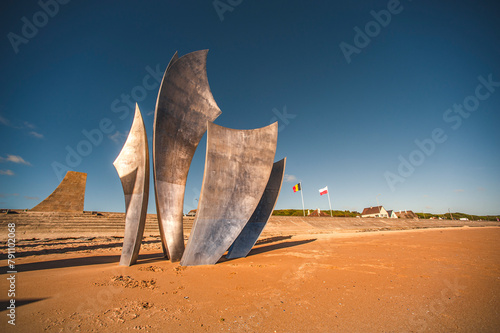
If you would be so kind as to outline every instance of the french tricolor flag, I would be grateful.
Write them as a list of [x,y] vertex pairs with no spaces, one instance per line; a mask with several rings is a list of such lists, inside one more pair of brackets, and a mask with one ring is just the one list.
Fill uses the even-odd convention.
[[320,195],[323,195],[328,193],[328,188],[327,186],[319,190]]

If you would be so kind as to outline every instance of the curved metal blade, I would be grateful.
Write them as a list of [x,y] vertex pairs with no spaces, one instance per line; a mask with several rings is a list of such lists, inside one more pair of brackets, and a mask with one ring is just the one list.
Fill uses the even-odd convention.
[[187,246],[181,261],[182,266],[215,264],[234,241],[255,210],[262,196],[270,176],[277,143],[277,122],[266,127],[252,130],[235,130],[209,123],[208,128],[206,161],[202,188],[196,217]]
[[207,129],[207,121],[211,122],[217,118],[221,112],[214,99],[210,90],[206,73],[206,58],[208,50],[203,50],[190,53],[180,58],[175,54],[167,68],[160,88],[156,105],[153,144],[154,179],[158,220],[164,253],[172,262],[180,260],[184,251],[183,226],[183,209],[185,186],[190,165],[194,154],[199,142]]
[[139,107],[136,105],[134,119],[127,139],[119,155],[116,159],[113,164],[120,178],[125,196],[126,212],[125,233],[120,261],[120,265],[130,266],[137,261],[145,226],[149,192],[149,155],[146,131]]
[[286,162],[286,158],[274,163],[266,188],[257,207],[241,232],[229,249],[226,258],[230,259],[246,257],[258,239],[273,212],[275,206],[279,195],[282,184]]

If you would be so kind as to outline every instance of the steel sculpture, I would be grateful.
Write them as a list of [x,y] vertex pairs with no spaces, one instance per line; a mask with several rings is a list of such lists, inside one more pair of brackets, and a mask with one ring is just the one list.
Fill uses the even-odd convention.
[[116,169],[121,181],[125,198],[126,213],[125,232],[121,257],[120,260],[120,265],[130,266],[134,264],[137,260],[143,236],[147,211],[149,191],[149,155],[146,131],[139,107],[136,105],[135,114],[131,129],[126,141],[120,153],[113,164]]
[[173,262],[180,260],[184,251],[183,220],[183,209],[185,186],[190,165],[194,154],[199,142],[207,129],[207,121],[211,122],[217,118],[221,112],[211,93],[206,72],[206,59],[208,50],[203,50],[190,53],[179,58],[175,53],[165,72],[159,91],[155,112],[153,143],[153,164],[157,214],[164,255]]
[[250,130],[235,130],[208,123],[206,159],[203,182],[196,218],[183,256],[180,264],[184,266],[215,264],[235,240],[255,210],[262,196],[271,173],[277,142],[277,122],[266,127]]
[[246,257],[256,242],[262,232],[272,213],[276,204],[277,199],[279,195],[283,179],[286,162],[286,158],[274,163],[268,183],[257,207],[241,232],[229,249],[226,258],[230,259]]
[[77,212],[82,213],[84,208],[85,191],[87,174],[79,172],[68,171],[64,178],[54,191],[45,199],[40,203],[31,209],[31,211],[40,212]]

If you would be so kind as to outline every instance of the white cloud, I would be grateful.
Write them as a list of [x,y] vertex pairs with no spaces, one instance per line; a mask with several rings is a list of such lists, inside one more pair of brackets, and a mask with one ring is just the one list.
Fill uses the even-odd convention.
[[295,182],[297,181],[297,177],[293,175],[285,174],[284,179],[285,182]]
[[150,116],[154,115],[154,111],[151,111],[149,112],[145,115]]
[[0,175],[14,176],[14,172],[12,170],[8,170],[8,169],[6,170],[0,170]]
[[[32,130],[36,128],[37,127],[33,124],[26,121],[24,121],[22,125],[17,123],[18,124],[14,124],[6,118],[1,115],[0,116],[0,124],[2,124],[9,127],[20,130]],[[28,134],[34,137],[39,139],[43,139],[44,138],[43,134],[41,134],[35,131],[30,131]]]
[[111,140],[117,144],[122,144],[126,139],[128,134],[127,132],[121,133],[118,131],[117,131],[113,134],[108,136]]
[[26,127],[32,129],[34,129],[36,126],[26,121],[24,123],[25,128]]
[[1,157],[0,158],[0,162],[10,162],[14,163],[27,165],[31,166],[31,164],[23,159],[22,157],[15,155],[7,155],[7,158]]
[[9,120],[0,115],[0,123],[6,126],[12,127],[12,125]]
[[[21,124],[20,123],[16,121],[13,123],[9,120],[1,115],[0,116],[0,124],[2,124],[9,127],[20,130],[33,130],[37,127],[35,125],[29,122],[25,121]],[[32,131],[28,133],[33,136],[37,137],[42,134],[40,134],[36,132]]]
[[19,194],[17,193],[0,193],[0,198],[2,198],[12,196],[19,196]]
[[26,122],[25,121],[25,125],[23,125],[13,123],[8,119],[0,115],[0,123],[6,126],[16,129],[21,129],[28,128],[26,125],[27,124],[31,126],[34,126],[30,124]]
[[29,134],[34,137],[39,139],[43,139],[44,137],[44,135],[36,132],[35,131],[31,131]]

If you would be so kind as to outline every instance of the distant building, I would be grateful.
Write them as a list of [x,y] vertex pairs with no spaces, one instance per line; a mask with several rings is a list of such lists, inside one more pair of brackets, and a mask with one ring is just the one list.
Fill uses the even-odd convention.
[[398,217],[394,211],[393,210],[389,210],[387,211],[388,213],[388,217],[391,218],[398,218]]
[[368,217],[379,218],[379,217],[386,218],[390,216],[383,206],[378,206],[374,207],[364,208],[363,213],[362,211],[361,217]]
[[400,211],[395,213],[398,217],[399,218],[403,218],[418,219],[418,217],[415,213],[410,210],[406,210],[404,211],[400,210]]
[[186,214],[186,216],[191,217],[195,217],[196,215],[197,210],[195,209],[194,209],[190,211]]

